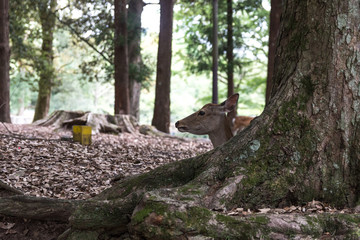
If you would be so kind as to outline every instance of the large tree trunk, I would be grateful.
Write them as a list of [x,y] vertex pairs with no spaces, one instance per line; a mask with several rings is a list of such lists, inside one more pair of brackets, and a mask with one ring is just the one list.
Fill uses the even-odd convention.
[[10,91],[9,67],[10,56],[9,35],[9,0],[1,0],[0,3],[0,122],[6,122],[11,123],[10,114],[10,94],[9,89]]
[[42,42],[41,55],[39,59],[36,64],[36,67],[40,77],[38,87],[38,96],[35,109],[34,117],[33,121],[35,121],[46,117],[49,111],[50,104],[51,90],[53,82],[54,74],[53,57],[54,59],[53,46],[53,36],[55,25],[56,15],[55,17],[55,12],[57,4],[57,0],[51,0],[49,4],[43,2],[39,2],[38,5],[41,24],[42,30]]
[[115,10],[115,27],[114,48],[115,50],[114,55],[115,77],[115,108],[114,110],[115,114],[129,114],[130,110],[129,85],[129,62],[128,58],[127,37],[127,15],[126,0],[114,0]]
[[266,96],[265,101],[267,105],[268,101],[269,103],[272,86],[272,79],[275,65],[274,64],[275,60],[275,56],[277,44],[278,36],[280,25],[280,20],[282,9],[282,0],[271,0],[270,22],[269,33],[269,37],[268,64],[267,79],[266,92]]
[[152,125],[162,132],[169,133],[170,117],[170,89],[171,67],[171,61],[172,53],[171,49],[172,43],[172,36],[173,14],[173,8],[175,0],[160,0],[160,26],[159,41],[157,63],[156,89],[154,113],[152,121]]
[[[268,106],[259,120],[262,124],[252,138],[260,140],[266,159],[270,160],[272,170],[279,171],[280,175],[271,177],[272,181],[280,185],[260,184],[256,194],[252,194],[252,202],[263,197],[260,188],[265,193],[269,191],[277,192],[266,197],[267,201],[271,200],[274,204],[283,202],[306,201],[312,198],[319,199],[338,205],[354,205],[360,198],[359,123],[359,87],[360,81],[359,42],[360,33],[358,29],[360,22],[358,0],[338,0],[329,2],[307,1],[287,1],[284,6],[282,17],[283,21],[280,31],[280,40],[275,65],[272,90]],[[269,182],[261,175],[268,171],[264,169],[256,174],[259,182]],[[243,201],[248,201],[247,197],[243,197]],[[282,165],[281,169],[275,166]],[[278,195],[282,188],[283,193]]]
[[[70,219],[71,229],[63,235],[63,239],[84,239],[90,235],[95,239],[109,239],[126,233],[136,239],[222,239],[226,238],[243,239],[286,239],[319,238],[328,231],[336,239],[357,239],[360,220],[359,214],[279,215],[253,215],[249,217],[233,217],[225,215],[221,212],[238,207],[254,209],[289,206],[293,204],[301,205],[314,199],[339,207],[354,206],[360,203],[360,120],[359,115],[360,81],[359,44],[360,6],[357,0],[335,0],[331,1],[303,0],[285,1],[283,16],[284,21],[280,33],[279,53],[274,74],[274,90],[270,101],[262,115],[255,119],[250,126],[225,144],[205,154],[160,167],[150,172],[122,180],[93,199],[78,204]],[[2,204],[8,199],[0,199],[0,213],[6,209],[6,215],[16,214],[15,208],[7,207],[12,203]],[[32,200],[26,209],[35,206]],[[46,207],[37,205],[38,211]]]
[[130,24],[128,27],[128,34],[129,64],[130,68],[129,79],[130,110],[130,114],[139,120],[140,90],[141,92],[141,80],[139,79],[141,68],[142,63],[141,52],[141,17],[143,9],[144,3],[142,0],[134,0],[129,2],[128,17],[128,24]]

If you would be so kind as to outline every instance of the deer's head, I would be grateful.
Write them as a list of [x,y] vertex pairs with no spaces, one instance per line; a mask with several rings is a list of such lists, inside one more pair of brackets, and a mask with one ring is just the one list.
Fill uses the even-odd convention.
[[177,129],[181,132],[187,132],[198,135],[203,135],[208,134],[212,142],[215,147],[225,142],[233,136],[230,128],[229,123],[226,117],[226,113],[231,111],[235,109],[238,100],[239,94],[234,94],[221,104],[214,104],[210,103],[203,106],[201,109],[185,118],[176,122],[175,125]]

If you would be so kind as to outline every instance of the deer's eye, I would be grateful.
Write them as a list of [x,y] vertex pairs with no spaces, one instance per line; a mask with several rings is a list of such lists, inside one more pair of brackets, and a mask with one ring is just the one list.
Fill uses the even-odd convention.
[[206,114],[205,113],[204,111],[199,111],[198,115],[202,116]]

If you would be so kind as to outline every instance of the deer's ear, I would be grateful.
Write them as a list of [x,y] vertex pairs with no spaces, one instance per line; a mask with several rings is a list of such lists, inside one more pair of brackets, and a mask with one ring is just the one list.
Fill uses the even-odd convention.
[[239,96],[239,94],[237,93],[235,94],[234,94],[227,99],[227,100],[222,103],[221,102],[221,106],[224,106],[224,111],[226,112],[230,112],[234,110],[236,106]]

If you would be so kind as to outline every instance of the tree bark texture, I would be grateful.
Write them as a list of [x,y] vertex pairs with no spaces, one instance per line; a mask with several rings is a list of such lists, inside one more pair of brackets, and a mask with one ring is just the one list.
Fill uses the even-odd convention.
[[269,40],[268,61],[268,65],[266,91],[266,97],[265,101],[267,105],[268,101],[269,103],[272,86],[272,80],[274,69],[274,64],[277,45],[278,41],[277,42],[280,25],[280,20],[282,9],[282,0],[271,0],[270,22],[269,33]]
[[[288,1],[284,2],[282,26],[280,30],[280,40],[276,55],[272,90],[270,100],[267,107],[259,120],[265,127],[254,135],[253,139],[260,138],[263,150],[267,160],[272,162],[271,166],[282,165],[282,170],[279,168],[271,169],[270,174],[281,173],[280,178],[274,176],[278,185],[269,186],[263,189],[265,195],[267,191],[284,191],[283,195],[287,195],[287,201],[306,201],[311,198],[320,199],[339,205],[355,205],[359,200],[360,191],[359,130],[359,97],[360,71],[359,50],[360,32],[358,31],[360,22],[358,0],[342,1],[338,0],[329,2],[307,1]],[[279,199],[273,198],[274,203],[284,201]],[[256,196],[252,195],[253,200],[265,196]],[[270,171],[263,168],[262,174]],[[259,176],[259,183],[265,179]]]
[[[233,9],[232,4],[233,6],[232,0],[227,0],[227,48],[226,52],[227,64],[227,97],[233,96],[234,92],[234,63],[233,48],[234,50],[233,43]],[[228,113],[228,118],[230,122],[229,121],[231,127],[232,125],[232,120],[237,114],[236,107],[234,110]]]
[[126,0],[114,0],[115,8],[115,28],[114,47],[115,51],[114,55],[115,77],[115,114],[129,114],[130,110],[129,84],[129,61],[128,57],[127,36],[127,15]]
[[95,239],[109,239],[126,233],[135,239],[285,239],[320,239],[325,232],[330,232],[335,239],[359,239],[360,213],[351,214],[281,215],[259,215],[244,217],[231,217],[220,212],[238,207],[254,209],[300,205],[315,199],[339,207],[360,205],[360,144],[359,135],[360,61],[359,32],[360,21],[358,0],[337,0],[329,1],[307,0],[284,1],[284,20],[280,31],[279,54],[275,61],[274,83],[277,89],[273,91],[271,99],[263,113],[252,121],[251,125],[226,143],[202,155],[162,166],[150,172],[121,180],[94,198],[77,207],[70,219],[71,228],[62,239],[91,239],[83,237],[91,235]]
[[9,34],[9,0],[1,0],[0,3],[0,122],[6,122],[11,123],[10,114],[10,88],[9,67],[10,57]]
[[136,78],[141,70],[142,61],[141,54],[141,17],[143,9],[144,3],[142,0],[134,0],[129,2],[128,17],[128,40],[129,62],[130,71],[129,78],[129,84],[130,106],[130,114],[139,120],[139,115],[140,113],[139,108],[140,102],[141,80]]
[[226,53],[227,63],[227,73],[228,91],[227,96],[229,97],[233,95],[234,93],[234,70],[233,43],[233,13],[232,0],[227,0],[227,49]]
[[152,121],[152,125],[162,132],[169,133],[170,117],[170,81],[171,77],[172,39],[173,12],[174,0],[160,0],[160,26],[159,41],[157,61],[156,87],[155,100],[154,113]]
[[38,92],[38,96],[35,109],[34,117],[33,121],[35,121],[46,117],[49,111],[50,104],[51,90],[55,76],[53,62],[54,55],[53,50],[53,36],[55,25],[56,15],[55,17],[55,12],[57,4],[57,0],[51,0],[48,6],[47,2],[38,2],[38,8],[42,30],[42,40],[41,55],[36,62],[36,68],[39,75]]

